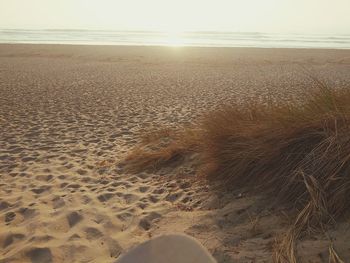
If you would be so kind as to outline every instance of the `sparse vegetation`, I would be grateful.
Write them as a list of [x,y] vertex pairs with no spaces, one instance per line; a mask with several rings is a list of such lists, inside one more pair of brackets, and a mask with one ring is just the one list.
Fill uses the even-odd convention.
[[[278,239],[274,257],[276,262],[296,262],[297,258],[295,248],[296,240],[312,230],[323,229],[345,215],[350,207],[350,130],[350,90],[329,89],[324,83],[316,80],[318,85],[317,91],[312,91],[308,97],[286,103],[258,103],[254,105],[239,106],[229,105],[206,115],[191,129],[169,133],[164,144],[159,136],[157,140],[157,147],[151,148],[153,142],[149,141],[126,158],[133,166],[139,169],[159,166],[183,157],[188,153],[199,153],[201,166],[200,171],[204,172],[209,180],[218,180],[233,187],[245,187],[272,195],[281,202],[295,205],[297,215],[294,223],[282,239]],[[332,246],[330,250],[331,256],[341,262]]]
[[179,164],[185,159],[187,155],[199,151],[199,137],[201,133],[196,128],[186,128],[179,130],[173,130],[166,128],[154,130],[145,134],[141,139],[141,144],[130,153],[128,155],[125,160],[127,165],[126,169],[130,171],[155,170],[167,165]]

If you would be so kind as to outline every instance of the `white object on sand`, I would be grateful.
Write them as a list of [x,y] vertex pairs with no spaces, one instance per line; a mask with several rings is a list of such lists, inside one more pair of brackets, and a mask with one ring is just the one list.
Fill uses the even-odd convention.
[[121,255],[115,263],[200,263],[216,263],[215,259],[211,255],[197,240],[189,236],[182,234],[169,234],[167,235],[163,235],[147,241],[137,246],[130,250],[125,254]]

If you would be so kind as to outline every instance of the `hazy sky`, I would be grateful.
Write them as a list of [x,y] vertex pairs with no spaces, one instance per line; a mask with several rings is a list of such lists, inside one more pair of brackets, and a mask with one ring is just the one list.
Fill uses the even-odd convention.
[[235,31],[289,32],[304,33],[335,33],[350,34],[350,0],[0,0],[0,28],[35,28],[96,29],[131,30],[154,30],[177,31],[208,30]]

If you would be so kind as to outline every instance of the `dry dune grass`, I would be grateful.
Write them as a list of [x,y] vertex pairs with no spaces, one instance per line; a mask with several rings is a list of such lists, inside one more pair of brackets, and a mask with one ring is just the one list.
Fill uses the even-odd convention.
[[335,250],[333,246],[333,243],[331,243],[329,247],[329,262],[332,263],[345,263],[339,256]]
[[[135,167],[139,169],[150,167],[156,168],[183,157],[189,152],[199,152],[203,169],[210,180],[219,180],[234,187],[248,187],[253,190],[258,189],[284,203],[294,204],[298,212],[294,223],[286,234],[276,242],[274,258],[276,262],[297,262],[297,257],[295,249],[297,239],[314,230],[322,230],[326,226],[334,223],[336,219],[341,218],[350,208],[350,151],[350,90],[331,89],[318,80],[318,89],[305,98],[287,103],[259,103],[247,106],[227,106],[204,116],[193,129],[169,132],[164,140],[159,136],[155,148],[150,147],[152,140],[129,155],[128,160]],[[330,249],[330,257],[334,258],[332,262],[339,262],[334,250]]]
[[150,131],[144,134],[141,139],[141,144],[131,151],[125,159],[126,166],[126,170],[133,172],[148,170],[154,171],[167,165],[171,165],[182,162],[188,154],[198,151],[198,146],[199,134],[198,130],[194,128],[186,128],[179,130],[175,130],[167,128],[163,128]]

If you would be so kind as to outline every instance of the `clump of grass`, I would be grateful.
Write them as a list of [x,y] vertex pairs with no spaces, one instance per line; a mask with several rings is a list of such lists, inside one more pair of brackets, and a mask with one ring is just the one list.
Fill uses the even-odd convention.
[[[261,105],[254,108],[241,108],[229,107],[206,116],[203,123],[203,152],[206,156],[206,161],[214,163],[217,168],[209,174],[210,178],[215,178],[223,180],[236,186],[246,185],[273,191],[281,200],[303,202],[313,200],[324,213],[330,209],[335,216],[342,214],[348,197],[342,193],[349,188],[350,148],[350,91],[323,89],[315,93],[303,104],[291,102],[287,105],[273,105],[265,106]],[[347,198],[338,202],[340,197]]]
[[194,128],[174,133],[165,145],[147,152],[145,147],[134,155],[138,167],[161,166],[191,151],[199,153],[201,157],[202,169],[209,180],[218,180],[226,186],[231,185],[236,188],[241,187],[249,187],[252,191],[257,190],[273,197],[281,202],[293,204],[298,212],[293,225],[276,247],[275,262],[296,262],[295,242],[306,233],[333,223],[350,209],[350,127],[350,90],[329,89],[324,83],[316,80],[318,87],[317,91],[310,92],[309,96],[284,103],[268,103],[260,102],[243,106],[230,105],[205,115]]
[[211,163],[213,168],[208,174],[209,179],[217,179],[236,187],[247,187],[261,191],[274,197],[281,202],[293,204],[299,211],[294,224],[281,242],[275,258],[276,262],[296,262],[295,249],[295,241],[306,232],[315,229],[320,229],[325,225],[332,223],[346,213],[350,207],[350,195],[346,194],[350,191],[350,90],[333,90],[321,83],[318,90],[310,94],[303,102],[295,101],[284,104],[263,104],[239,108],[232,106],[227,107],[206,116],[202,124],[203,136],[203,153],[207,164]]
[[198,140],[199,138],[195,128],[187,128],[180,130],[174,130],[167,128],[164,128],[156,130],[144,134],[141,139],[141,144],[134,149],[126,156],[125,161],[127,164],[126,170],[136,172],[146,170],[155,171],[162,167],[167,166],[178,165],[182,163],[188,155],[196,151],[197,147],[199,144]]

